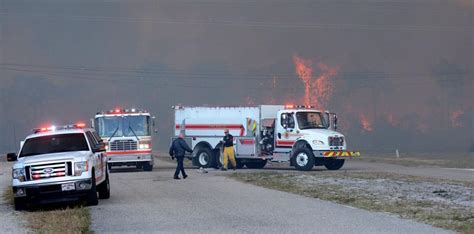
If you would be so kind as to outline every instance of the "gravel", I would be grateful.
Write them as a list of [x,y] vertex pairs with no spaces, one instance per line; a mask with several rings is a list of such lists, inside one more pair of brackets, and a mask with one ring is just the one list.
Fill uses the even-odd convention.
[[[1,233],[27,233],[28,229],[24,228],[24,224],[20,217],[22,213],[14,211],[12,203],[11,204],[2,197],[0,200],[0,221]],[[11,170],[12,164],[2,161],[4,162],[0,162],[0,194],[3,194],[4,191],[8,189],[11,184]]]

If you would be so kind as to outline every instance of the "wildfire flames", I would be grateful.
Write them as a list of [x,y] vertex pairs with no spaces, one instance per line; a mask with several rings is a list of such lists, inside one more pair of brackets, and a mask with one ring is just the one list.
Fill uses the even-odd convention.
[[397,127],[399,125],[399,121],[396,119],[392,113],[391,113],[387,115],[387,122],[393,127]]
[[452,127],[457,128],[463,127],[462,123],[460,122],[460,118],[464,113],[464,111],[462,110],[458,110],[453,112],[450,114],[450,119]]
[[362,127],[364,132],[372,132],[373,130],[372,124],[369,120],[364,114],[360,114],[360,123]]
[[299,78],[303,81],[305,88],[305,93],[303,101],[305,105],[313,105],[317,108],[324,110],[333,93],[334,85],[331,78],[338,74],[338,69],[327,65],[320,62],[316,64],[317,73],[316,77],[313,73],[314,72],[313,67],[314,66],[312,61],[308,59],[304,59],[296,55],[293,56],[293,61],[295,65],[295,71]]

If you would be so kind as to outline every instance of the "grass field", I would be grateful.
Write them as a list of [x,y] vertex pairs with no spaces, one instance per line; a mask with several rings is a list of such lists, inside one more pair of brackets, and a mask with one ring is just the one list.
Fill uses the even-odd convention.
[[251,173],[235,173],[229,176],[240,181],[264,187],[330,201],[372,211],[396,214],[403,218],[412,219],[439,227],[453,230],[463,233],[474,233],[474,198],[472,192],[474,188],[474,184],[409,176],[385,173],[368,173],[352,172],[323,174],[319,172],[300,173],[296,172],[255,172]]

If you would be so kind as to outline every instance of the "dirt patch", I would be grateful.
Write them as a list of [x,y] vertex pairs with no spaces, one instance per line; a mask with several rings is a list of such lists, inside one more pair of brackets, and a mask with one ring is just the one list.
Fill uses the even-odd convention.
[[474,184],[470,183],[401,175],[388,173],[370,173],[354,172],[322,174],[313,172],[309,173],[288,172],[284,173],[266,172],[257,172],[255,173],[234,173],[229,177],[242,181],[265,187],[331,201],[373,211],[394,213],[404,218],[409,218],[439,227],[458,231],[462,233],[474,233],[474,198],[472,192],[474,188]]

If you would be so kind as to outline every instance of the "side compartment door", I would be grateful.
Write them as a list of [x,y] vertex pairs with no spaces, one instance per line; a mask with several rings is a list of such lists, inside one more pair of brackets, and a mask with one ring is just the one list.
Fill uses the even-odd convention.
[[235,147],[235,151],[236,157],[254,157],[258,156],[257,147],[256,143],[257,143],[256,137],[234,137],[236,138]]

